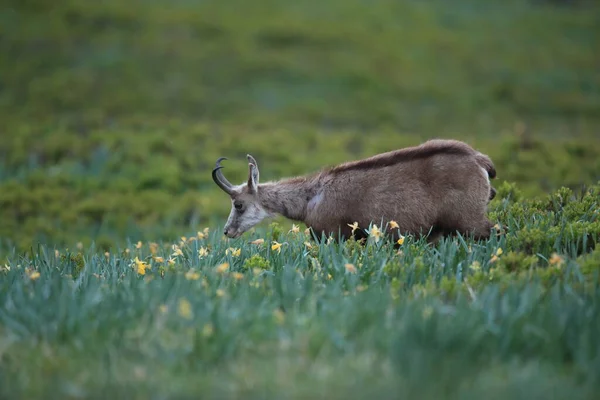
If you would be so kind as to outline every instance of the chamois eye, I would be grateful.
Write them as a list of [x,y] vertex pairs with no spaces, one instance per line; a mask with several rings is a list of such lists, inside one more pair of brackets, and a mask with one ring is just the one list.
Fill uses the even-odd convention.
[[234,203],[234,206],[236,210],[241,211],[243,207],[243,204],[241,203]]

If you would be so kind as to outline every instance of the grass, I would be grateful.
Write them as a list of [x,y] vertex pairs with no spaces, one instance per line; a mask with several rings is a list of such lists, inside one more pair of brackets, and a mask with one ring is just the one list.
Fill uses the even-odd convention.
[[[475,399],[594,398],[600,386],[600,251],[596,245],[600,237],[600,99],[598,3],[590,1],[387,1],[335,0],[327,2],[247,1],[160,2],[153,0],[86,2],[10,1],[0,7],[0,178],[0,397],[5,398],[315,398],[353,398],[382,397]],[[483,243],[460,237],[446,239],[434,247],[407,237],[398,250],[385,241],[317,243],[282,219],[262,225],[238,240],[224,240],[221,230],[231,204],[211,180],[210,171],[217,157],[227,156],[225,175],[234,183],[247,178],[246,153],[254,155],[261,167],[261,181],[311,172],[328,165],[418,143],[433,137],[461,138],[492,157],[498,171],[497,198],[490,204],[490,218],[498,224],[498,234]]]
[[[434,247],[408,236],[398,250],[384,239],[369,238],[367,243],[312,241],[300,227],[285,227],[275,223],[236,240],[225,240],[220,232],[207,228],[175,242],[132,243],[109,254],[90,248],[55,250],[41,245],[31,257],[12,257],[1,274],[0,351],[3,396],[37,398],[49,393],[70,397],[128,396],[144,398],[191,397],[363,398],[370,395],[430,398],[477,398],[491,391],[494,398],[521,398],[542,397],[591,399],[600,385],[600,302],[600,252],[595,245],[600,238],[600,184],[578,196],[564,189],[541,200],[510,200],[506,185],[490,210],[502,228],[489,241],[475,242],[468,238],[447,238]],[[536,230],[552,219],[555,231],[536,236]]]

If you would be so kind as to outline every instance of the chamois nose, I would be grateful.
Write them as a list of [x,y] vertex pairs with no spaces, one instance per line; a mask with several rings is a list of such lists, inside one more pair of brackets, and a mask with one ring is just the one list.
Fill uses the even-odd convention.
[[227,227],[225,228],[224,229],[224,235],[229,238],[233,238],[237,236],[238,231],[236,228],[232,227]]

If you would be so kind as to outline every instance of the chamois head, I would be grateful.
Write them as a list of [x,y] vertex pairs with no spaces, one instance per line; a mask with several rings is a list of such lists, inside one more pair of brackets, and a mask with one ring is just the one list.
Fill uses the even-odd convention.
[[258,194],[259,176],[259,170],[256,160],[249,154],[247,155],[249,170],[248,181],[239,185],[233,185],[222,175],[221,169],[224,167],[219,164],[227,158],[221,157],[216,161],[216,165],[212,172],[213,179],[218,186],[229,195],[231,199],[232,207],[227,221],[224,228],[224,234],[230,238],[236,238],[269,216],[271,214],[261,205]]

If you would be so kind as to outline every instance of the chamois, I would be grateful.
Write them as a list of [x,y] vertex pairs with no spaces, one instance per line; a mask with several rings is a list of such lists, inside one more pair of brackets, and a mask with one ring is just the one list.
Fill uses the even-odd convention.
[[[394,241],[400,234],[426,235],[429,242],[436,242],[442,236],[458,232],[464,235],[472,235],[477,239],[485,239],[490,236],[493,225],[486,216],[487,206],[497,193],[489,182],[496,176],[494,164],[488,156],[475,150],[466,143],[454,140],[432,139],[418,146],[396,150],[326,168],[309,175],[283,179],[275,182],[259,183],[259,170],[257,161],[251,155],[247,155],[249,170],[247,182],[234,186],[223,176],[221,162],[227,158],[219,157],[212,172],[213,181],[231,197],[232,207],[223,232],[228,238],[236,238],[266,218],[281,215],[291,220],[305,223],[318,238],[322,235],[349,238],[353,236],[359,239],[367,236],[366,231],[371,224],[385,224]],[[389,221],[396,221],[398,228],[389,226]],[[358,223],[359,229],[353,229],[353,223]]]

